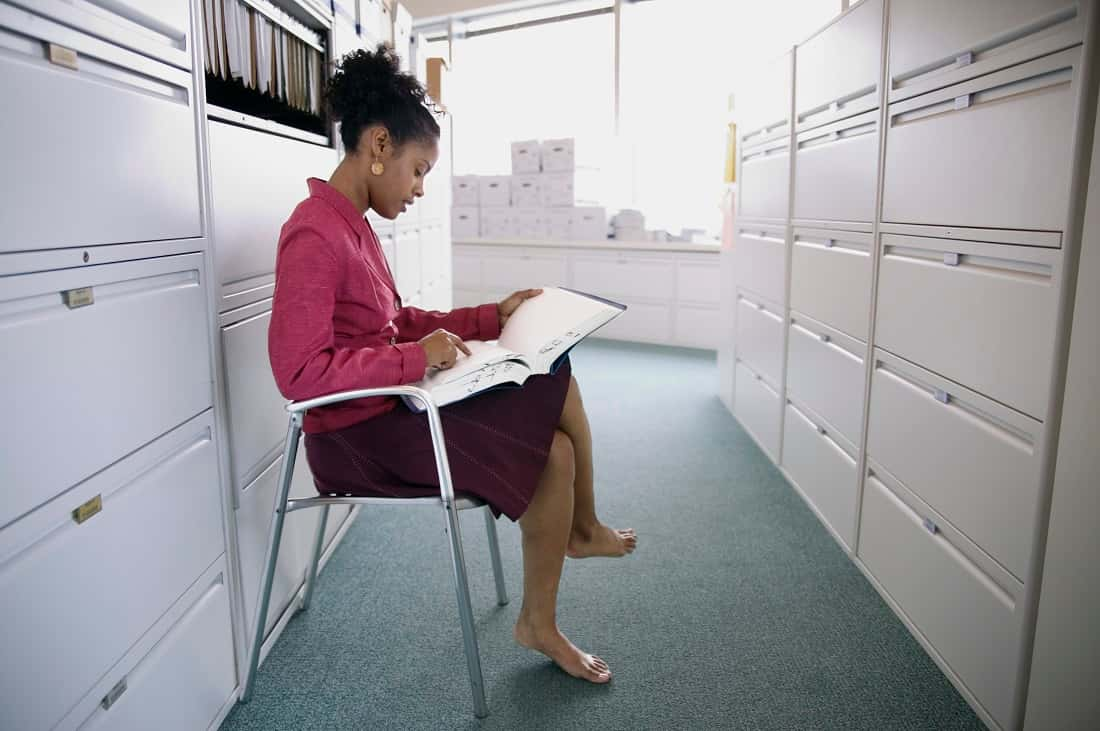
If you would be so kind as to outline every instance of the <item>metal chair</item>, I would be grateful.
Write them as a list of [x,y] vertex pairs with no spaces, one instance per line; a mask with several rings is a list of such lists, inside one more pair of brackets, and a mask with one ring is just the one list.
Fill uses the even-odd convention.
[[[248,668],[240,701],[246,704],[251,698],[257,670],[284,521],[287,513],[320,506],[322,512],[316,533],[300,611],[308,609],[313,594],[329,509],[333,504],[439,506],[443,509],[445,530],[450,538],[450,550],[461,625],[475,712],[478,719],[489,715],[485,693],[461,540],[458,510],[484,508],[491,559],[495,578],[498,603],[502,606],[508,603],[494,518],[486,503],[473,497],[455,497],[438,408],[428,392],[411,385],[341,392],[301,402],[290,402],[286,408],[290,415],[281,471],[258,606],[253,627]],[[311,409],[348,400],[376,396],[405,396],[414,398],[425,404],[440,486],[440,497],[393,498],[323,495],[301,499],[288,499],[304,414]]]

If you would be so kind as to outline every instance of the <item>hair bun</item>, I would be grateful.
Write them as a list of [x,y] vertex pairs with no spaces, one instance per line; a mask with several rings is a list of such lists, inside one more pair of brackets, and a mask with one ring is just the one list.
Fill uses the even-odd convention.
[[425,89],[415,77],[400,70],[400,60],[393,48],[380,43],[374,51],[359,49],[343,56],[336,64],[335,70],[326,87],[326,99],[333,118],[341,123],[341,136],[349,152],[356,148],[361,130],[370,124],[380,123],[385,125],[398,145],[410,137],[439,137],[439,126],[425,105],[427,98]]

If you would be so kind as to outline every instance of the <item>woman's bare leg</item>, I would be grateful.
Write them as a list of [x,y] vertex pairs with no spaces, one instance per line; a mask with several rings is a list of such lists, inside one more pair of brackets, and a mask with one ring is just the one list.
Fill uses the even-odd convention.
[[634,529],[617,530],[607,527],[598,520],[595,507],[592,441],[590,428],[576,380],[572,376],[558,427],[567,434],[573,444],[575,459],[574,500],[572,524],[567,553],[572,558],[582,558],[596,556],[618,557],[634,551],[637,541]]
[[612,676],[604,660],[580,650],[561,633],[556,624],[556,603],[559,583],[570,530],[570,523],[573,509],[574,455],[572,442],[564,432],[556,430],[547,464],[531,502],[519,521],[521,527],[524,570],[524,589],[523,602],[514,632],[515,640],[523,646],[544,653],[569,674],[596,683],[607,683]]

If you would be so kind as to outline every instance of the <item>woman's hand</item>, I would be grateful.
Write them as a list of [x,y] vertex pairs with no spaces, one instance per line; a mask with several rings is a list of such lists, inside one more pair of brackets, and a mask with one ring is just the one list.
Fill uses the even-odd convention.
[[541,289],[528,289],[515,292],[497,305],[500,324],[502,329],[507,321],[523,301],[539,295],[544,291]]
[[458,358],[459,351],[470,356],[470,351],[460,337],[442,329],[438,329],[427,336],[418,341],[425,352],[428,366],[443,369],[448,369],[454,366]]

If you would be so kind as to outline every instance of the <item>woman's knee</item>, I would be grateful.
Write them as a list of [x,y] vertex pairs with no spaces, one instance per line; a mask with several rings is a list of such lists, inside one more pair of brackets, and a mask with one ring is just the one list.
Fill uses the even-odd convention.
[[549,452],[548,467],[558,473],[562,473],[568,476],[572,476],[575,468],[575,455],[573,442],[567,433],[559,429],[555,429]]

